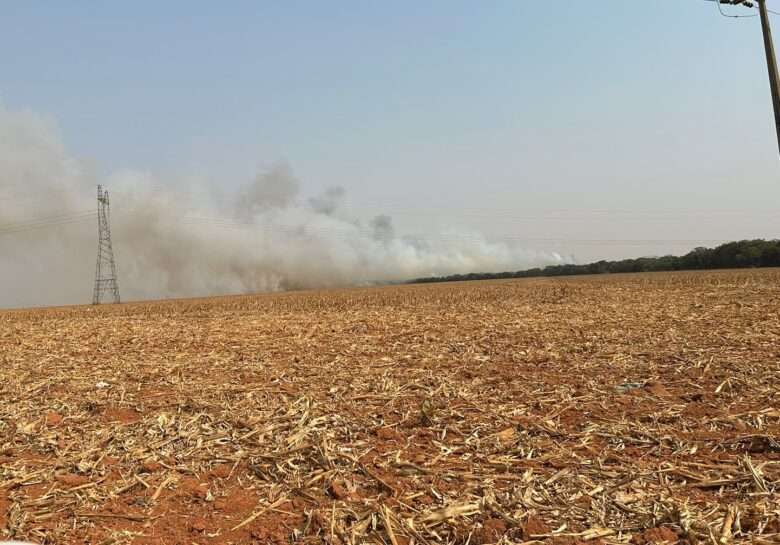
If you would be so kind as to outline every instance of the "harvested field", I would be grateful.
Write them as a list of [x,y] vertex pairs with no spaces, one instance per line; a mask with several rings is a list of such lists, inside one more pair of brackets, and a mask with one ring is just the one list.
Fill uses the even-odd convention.
[[0,313],[0,537],[61,544],[324,543],[340,544],[513,543],[568,544],[685,542],[690,544],[779,543],[780,534],[780,271],[758,271],[643,275],[393,287]]

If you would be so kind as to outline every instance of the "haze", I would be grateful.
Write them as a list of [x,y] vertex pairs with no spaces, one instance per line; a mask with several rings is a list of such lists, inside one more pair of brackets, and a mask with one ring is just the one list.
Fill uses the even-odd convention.
[[[335,255],[326,246],[319,259],[296,246],[282,276],[298,271],[294,281],[236,275],[230,282],[213,278],[214,261],[183,284],[171,283],[170,263],[137,257],[167,231],[146,232],[138,239],[114,230],[126,246],[115,245],[120,271],[134,280],[122,282],[136,296],[162,296],[400,280],[407,274],[465,272],[474,267],[515,268],[544,263],[682,253],[695,246],[745,238],[775,238],[779,228],[774,206],[780,196],[777,146],[758,19],[726,19],[706,0],[605,1],[553,3],[518,0],[489,2],[237,2],[17,3],[3,15],[0,47],[4,53],[0,76],[1,126],[0,204],[5,224],[94,206],[94,183],[117,187],[113,204],[155,202],[154,214],[215,216],[235,221],[260,217],[271,234],[277,226],[262,205],[249,214],[234,200],[259,184],[266,199],[268,174],[283,172],[298,213],[333,214],[322,208],[322,199],[336,199],[344,225],[360,225],[358,239],[349,238],[349,267],[339,262],[321,283],[304,281]],[[79,302],[91,288],[93,225],[76,228],[79,253],[62,252],[63,242],[39,233],[34,238],[2,237],[4,283],[33,274],[22,292],[6,283],[0,305]],[[391,217],[392,237],[426,237],[429,253],[396,267],[416,244],[388,252],[379,218]],[[258,265],[260,250],[241,250],[248,241],[231,239],[217,274],[234,274],[231,258],[250,270]],[[35,289],[53,268],[67,269],[67,291]],[[179,238],[157,248],[163,256],[177,239],[190,255],[203,239],[180,225]],[[141,287],[146,267],[154,267],[156,281]],[[183,256],[178,271],[192,268]]]

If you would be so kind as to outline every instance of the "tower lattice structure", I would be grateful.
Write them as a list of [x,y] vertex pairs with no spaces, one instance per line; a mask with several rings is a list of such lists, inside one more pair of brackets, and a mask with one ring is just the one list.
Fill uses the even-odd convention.
[[110,228],[110,204],[108,191],[104,191],[101,185],[98,185],[97,191],[98,211],[98,246],[95,282],[93,296],[93,304],[97,305],[109,299],[114,303],[120,303],[120,298],[115,261],[112,246]]

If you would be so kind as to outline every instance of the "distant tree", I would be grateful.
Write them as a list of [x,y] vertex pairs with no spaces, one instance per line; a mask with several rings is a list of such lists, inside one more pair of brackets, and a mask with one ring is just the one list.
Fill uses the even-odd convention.
[[647,257],[614,261],[600,261],[583,265],[567,264],[536,268],[521,271],[497,273],[473,273],[440,277],[421,278],[411,282],[434,282],[504,278],[520,278],[591,274],[621,273],[663,271],[780,266],[780,240],[775,239],[771,240],[756,239],[730,242],[718,246],[712,249],[698,247],[683,256],[675,256]]

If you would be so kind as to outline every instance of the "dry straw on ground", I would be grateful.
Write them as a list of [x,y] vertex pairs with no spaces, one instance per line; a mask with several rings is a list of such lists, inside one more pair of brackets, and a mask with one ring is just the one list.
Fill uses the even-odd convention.
[[780,272],[752,271],[432,285],[0,313],[0,537],[61,544],[191,543],[329,543],[333,544],[532,543],[549,544],[686,542],[691,544],[778,543],[780,530]]

